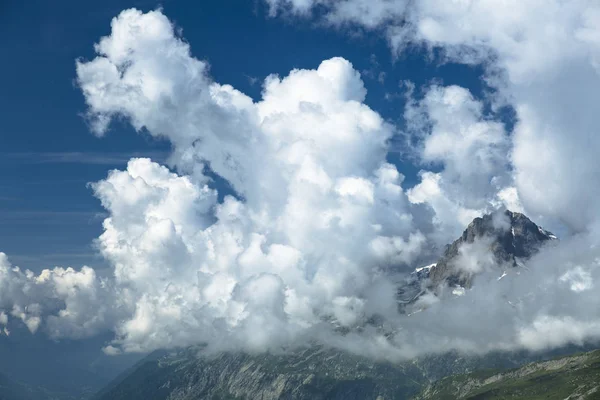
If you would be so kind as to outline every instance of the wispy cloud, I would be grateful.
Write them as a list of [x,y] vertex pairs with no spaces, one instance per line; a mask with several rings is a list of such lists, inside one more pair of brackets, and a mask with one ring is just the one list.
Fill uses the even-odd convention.
[[8,163],[13,164],[77,164],[112,165],[122,165],[127,163],[131,158],[138,157],[147,157],[161,163],[165,162],[168,156],[168,152],[164,151],[151,151],[149,152],[20,152],[0,153],[0,163],[4,164]]
[[108,263],[101,255],[96,252],[90,251],[83,251],[81,252],[72,252],[50,253],[46,253],[34,255],[29,254],[25,255],[19,254],[13,254],[9,257],[13,263],[23,268],[28,268],[34,270],[40,270],[44,268],[50,268],[57,265],[78,267],[82,265],[93,265],[98,272],[108,267]]
[[107,217],[108,214],[104,212],[94,211],[66,211],[44,210],[0,210],[0,223],[5,223],[9,222],[13,223],[17,222],[21,223],[28,222],[38,223],[45,221],[52,220],[52,224],[61,223],[67,224],[72,223],[80,223],[82,219],[90,222],[99,221]]

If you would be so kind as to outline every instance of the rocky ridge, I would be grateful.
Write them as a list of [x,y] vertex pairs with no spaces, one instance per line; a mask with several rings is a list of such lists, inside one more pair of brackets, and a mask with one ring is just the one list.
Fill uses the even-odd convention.
[[[442,255],[435,263],[417,268],[398,288],[398,300],[400,304],[400,310],[408,312],[410,305],[415,303],[425,292],[440,293],[445,288],[450,288],[454,294],[461,295],[471,286],[477,273],[468,271],[489,268],[498,269],[500,273],[523,266],[525,261],[539,251],[543,246],[557,239],[555,235],[536,224],[523,214],[507,210],[484,215],[473,220],[463,232],[461,236],[451,244],[447,245]],[[488,265],[464,267],[463,249],[475,245],[479,245],[489,257],[479,261],[483,264],[486,260]]]
[[407,398],[415,394],[426,381],[418,368],[409,364],[378,363],[364,358],[315,346],[288,354],[278,355],[269,354],[253,355],[242,353],[224,353],[211,357],[198,355],[198,349],[189,349],[165,353],[159,356],[155,354],[140,364],[123,380],[115,382],[98,396],[98,400],[111,400],[164,399],[168,400],[225,399],[257,399],[268,400],[285,399],[378,400]]
[[458,285],[464,287],[470,286],[472,276],[462,272],[460,267],[457,263],[460,255],[461,246],[484,240],[497,266],[518,267],[521,260],[526,260],[536,253],[548,241],[555,240],[556,236],[540,227],[523,214],[510,211],[506,211],[489,214],[474,219],[459,238],[446,248],[442,256],[433,267],[429,269],[430,286],[435,287],[444,282],[450,285]]

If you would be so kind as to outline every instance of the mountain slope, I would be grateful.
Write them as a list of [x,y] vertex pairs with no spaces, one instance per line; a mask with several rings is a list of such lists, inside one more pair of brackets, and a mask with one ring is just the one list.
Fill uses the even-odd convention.
[[[411,307],[426,291],[437,293],[445,287],[457,289],[459,294],[472,285],[477,270],[493,269],[497,268],[501,272],[519,268],[523,262],[535,254],[544,246],[557,239],[556,236],[537,225],[523,214],[506,210],[484,215],[473,220],[463,232],[461,236],[451,244],[447,245],[442,255],[435,263],[416,269],[398,289],[397,295],[401,312],[411,312]],[[477,245],[479,251],[484,253],[489,257],[470,258],[465,256],[465,250],[473,249]],[[482,265],[465,265],[476,261]]]
[[[495,353],[484,356],[466,357],[456,353],[432,355],[401,364],[377,362],[338,351],[315,347],[284,355],[250,355],[239,353],[224,353],[214,357],[203,357],[192,349],[170,352],[160,351],[152,354],[95,396],[93,400],[132,399],[175,400],[230,399],[372,399],[380,400],[405,399],[417,394],[425,386],[448,375],[466,373],[481,369],[503,369],[513,368],[527,362],[543,359],[543,355],[533,355],[525,353]],[[563,349],[559,354],[572,353],[574,349]]]
[[533,400],[540,399],[571,399],[595,399],[600,398],[600,349],[595,351],[548,361],[529,364],[520,368],[504,372],[482,372],[466,375],[452,376],[444,379],[424,390],[415,400],[487,399],[491,400],[498,399]]
[[450,285],[469,286],[472,277],[464,273],[460,265],[460,250],[462,246],[484,240],[487,247],[496,265],[504,265],[510,267],[517,267],[520,260],[524,260],[535,254],[547,242],[557,238],[556,236],[540,227],[523,214],[508,211],[498,212],[474,219],[459,238],[446,248],[444,253],[437,263],[429,269],[429,278],[433,288],[444,282]]
[[425,381],[417,369],[409,365],[394,365],[387,363],[376,363],[364,358],[325,349],[314,347],[284,355],[273,355],[267,354],[251,356],[243,353],[224,353],[212,358],[199,357],[197,351],[190,349],[171,353],[157,359],[153,356],[147,362],[143,362],[134,372],[97,398],[101,400],[119,400],[158,399],[181,400],[212,399],[371,399],[403,399],[415,394]]

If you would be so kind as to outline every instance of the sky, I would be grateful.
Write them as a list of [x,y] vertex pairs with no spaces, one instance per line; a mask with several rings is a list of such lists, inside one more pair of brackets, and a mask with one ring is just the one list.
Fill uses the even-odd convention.
[[[217,81],[230,84],[256,99],[260,96],[262,79],[272,73],[285,74],[294,68],[313,68],[326,58],[341,56],[352,62],[357,70],[366,72],[364,79],[368,92],[366,102],[377,109],[385,118],[402,123],[402,106],[404,101],[399,85],[406,79],[421,85],[433,78],[481,91],[482,83],[472,68],[457,64],[441,65],[424,61],[419,53],[411,53],[394,60],[384,38],[368,31],[348,37],[347,33],[316,27],[317,23],[301,24],[269,17],[267,6],[257,1],[229,0],[217,2],[149,1],[62,1],[55,4],[36,0],[32,2],[3,1],[0,16],[1,45],[8,61],[0,65],[4,133],[0,139],[0,186],[0,241],[2,248],[17,265],[36,270],[57,265],[77,266],[83,264],[106,268],[104,260],[98,257],[92,242],[102,231],[103,209],[86,184],[106,177],[107,170],[124,166],[132,155],[151,155],[153,159],[166,160],[170,146],[167,142],[144,135],[136,135],[127,124],[116,122],[101,141],[90,133],[84,115],[86,108],[83,97],[75,84],[75,60],[94,58],[93,45],[100,37],[109,33],[111,19],[123,9],[136,7],[147,12],[160,7],[182,31],[187,41],[193,44],[192,54],[210,63],[210,73]],[[402,171],[414,180],[416,169],[406,162]],[[389,156],[396,163],[402,162],[396,153]]]
[[[396,360],[452,350],[479,354],[496,350],[542,350],[600,340],[600,309],[594,288],[600,273],[600,168],[597,164],[600,39],[600,9],[594,1],[388,0],[238,0],[195,4],[173,1],[160,3],[61,2],[59,6],[3,4],[0,36],[9,61],[1,63],[3,128],[1,147],[0,322],[5,337],[17,330],[53,339],[86,340],[104,336],[103,353],[114,355],[206,343],[210,350],[264,351],[317,342],[369,356]],[[528,261],[523,273],[509,269],[509,277],[497,280],[503,266],[491,269],[486,239],[460,249],[462,259],[483,275],[462,298],[424,295],[423,312],[410,316],[397,313],[397,282],[418,267],[433,262],[476,216],[506,209],[524,213],[561,238]],[[359,328],[375,317],[384,321],[385,331]],[[340,325],[351,332],[343,337],[338,334]]]

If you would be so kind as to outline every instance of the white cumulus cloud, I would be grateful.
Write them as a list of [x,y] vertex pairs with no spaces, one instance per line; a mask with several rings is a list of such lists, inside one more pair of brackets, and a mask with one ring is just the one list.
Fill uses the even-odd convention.
[[[105,231],[97,242],[104,256],[114,265],[116,284],[129,317],[118,323],[116,346],[136,350],[207,341],[217,346],[245,346],[258,349],[302,339],[330,319],[346,326],[369,316],[364,313],[383,266],[408,264],[419,255],[426,239],[413,222],[411,206],[401,185],[403,178],[393,165],[386,162],[387,144],[394,129],[364,103],[366,92],[359,74],[346,59],[336,58],[325,61],[314,70],[292,70],[287,77],[269,76],[264,82],[262,100],[257,102],[231,87],[213,82],[206,74],[206,64],[190,56],[188,45],[177,37],[169,20],[159,11],[143,14],[136,10],[126,10],[112,21],[112,33],[97,44],[98,58],[77,63],[78,82],[89,106],[88,117],[97,134],[106,134],[112,117],[126,117],[136,129],[169,139],[174,147],[173,161],[179,175],[147,159],[132,159],[126,171],[115,171],[92,187],[111,216],[104,221]],[[218,205],[215,189],[209,188],[204,168],[209,168],[230,183],[240,198],[228,196]]]

